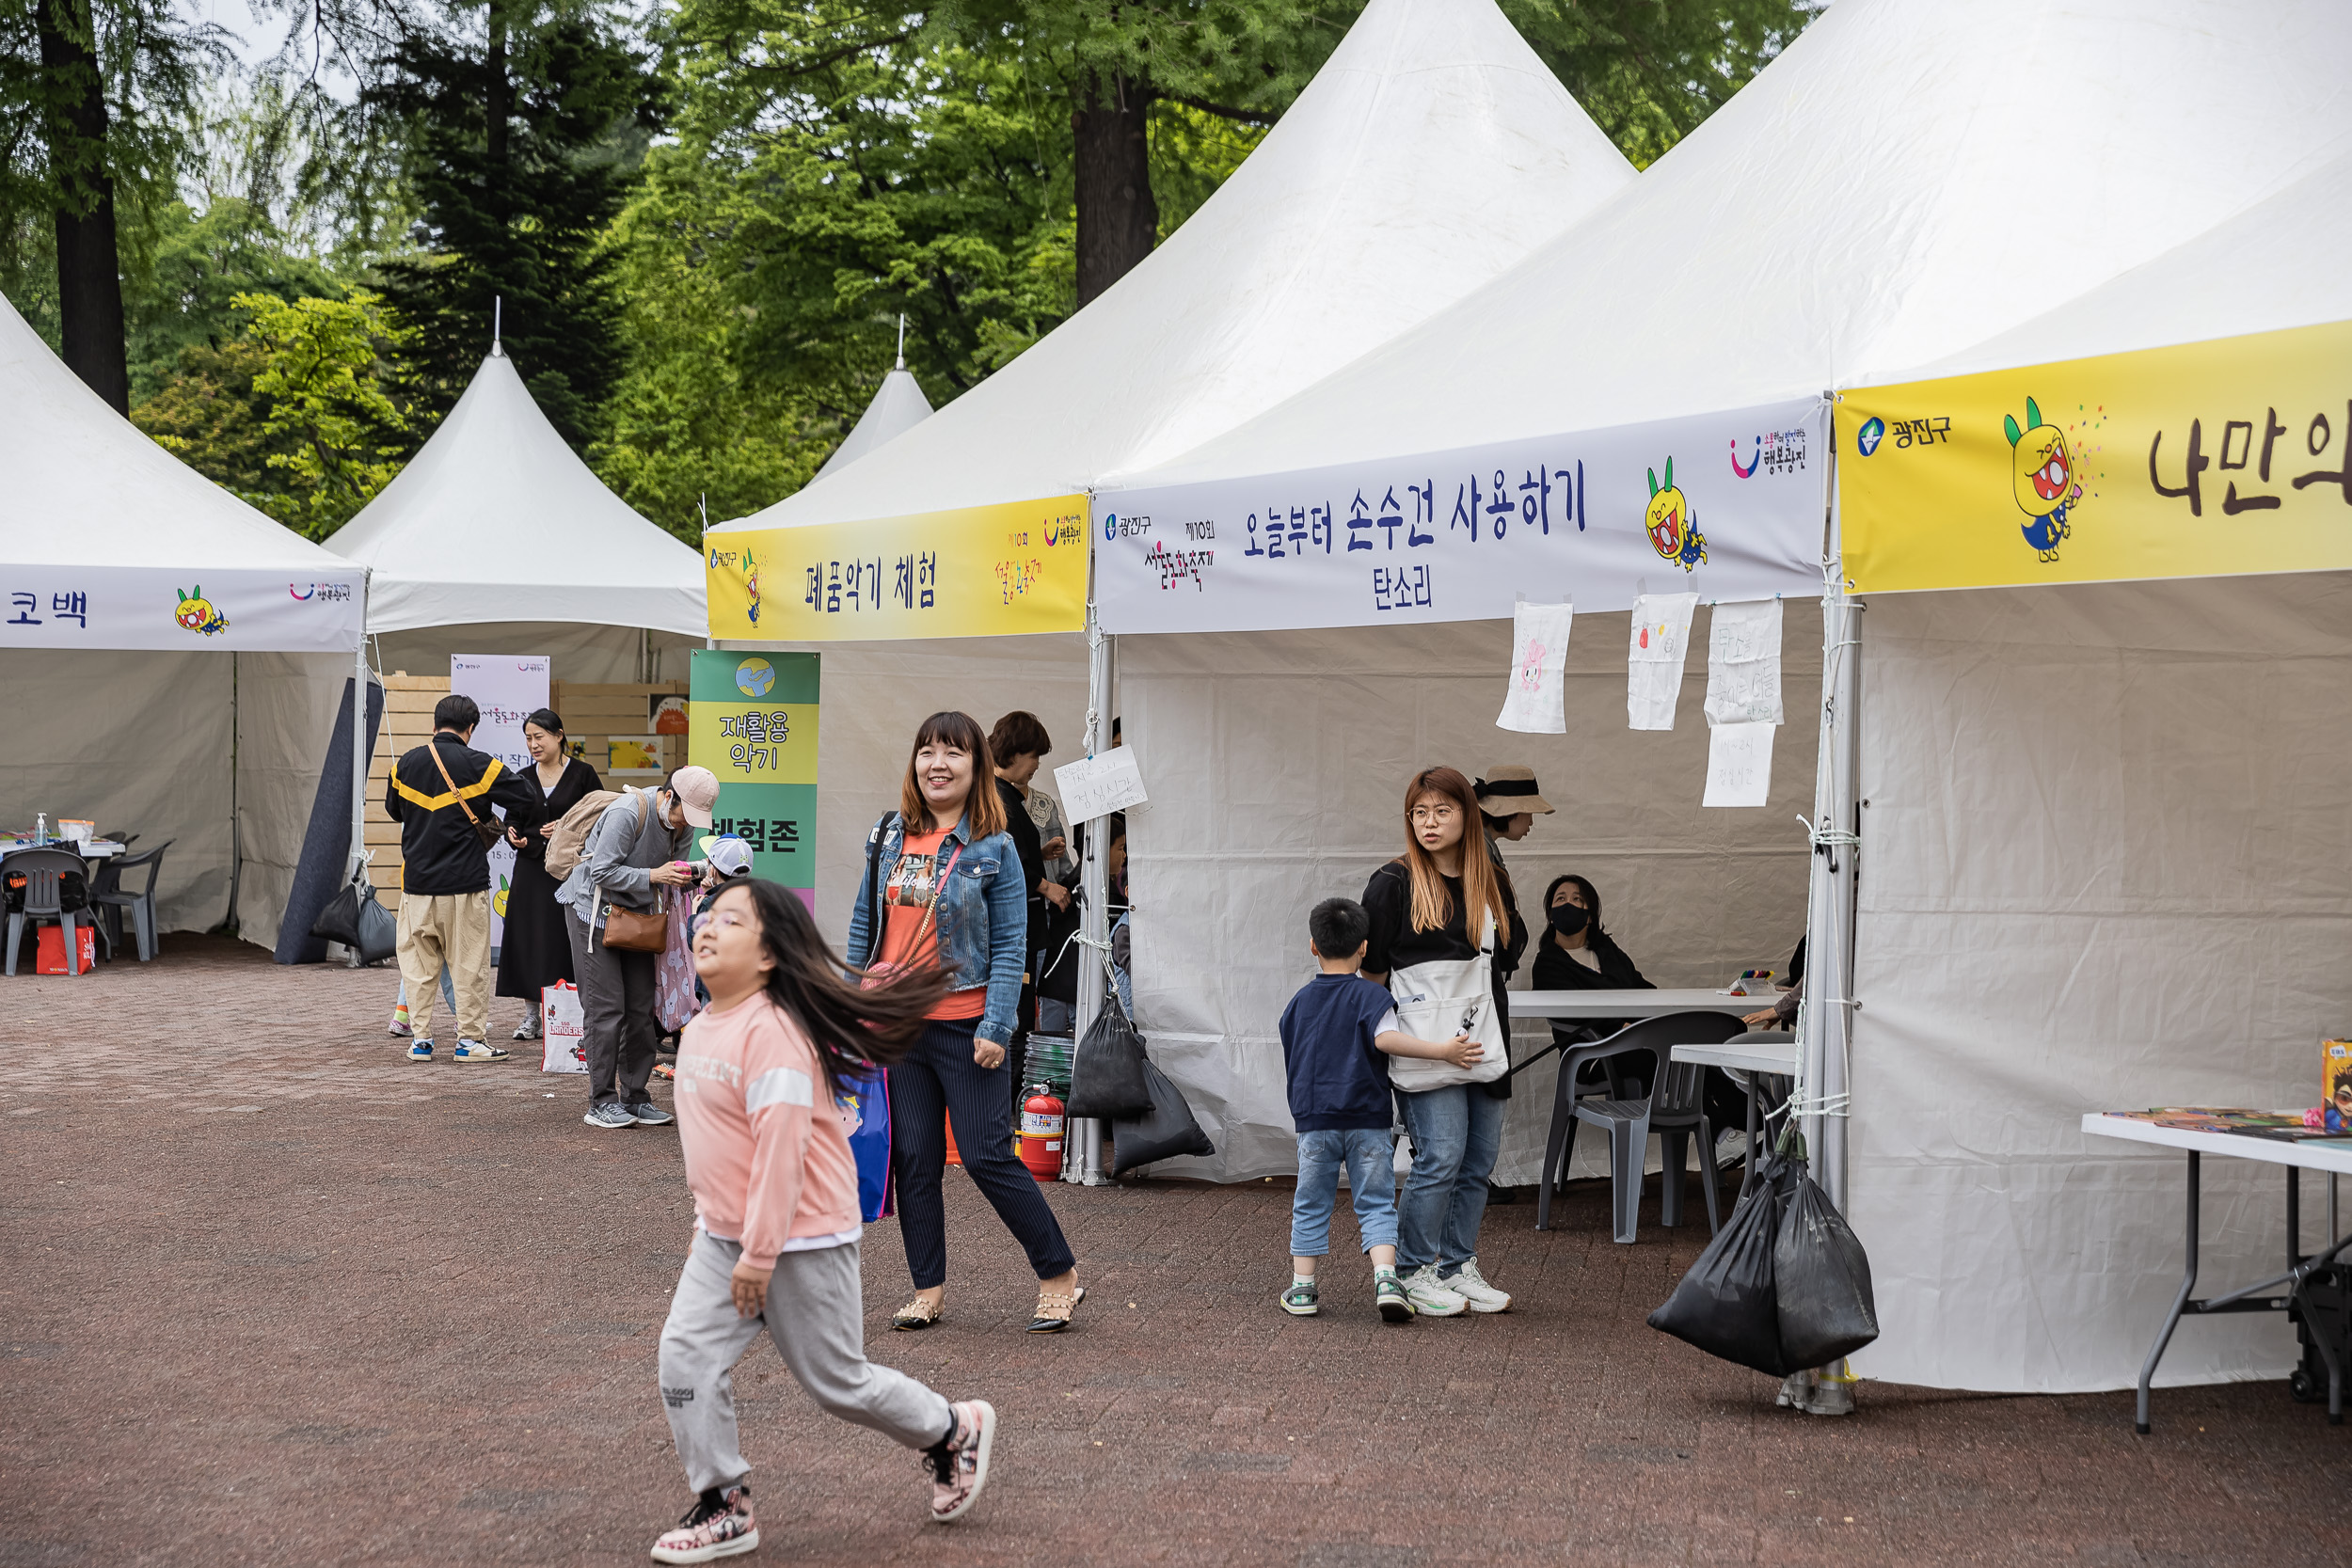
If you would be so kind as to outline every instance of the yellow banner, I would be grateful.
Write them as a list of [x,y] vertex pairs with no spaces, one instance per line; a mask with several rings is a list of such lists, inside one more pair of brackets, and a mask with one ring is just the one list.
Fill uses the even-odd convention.
[[2352,564],[2352,322],[1944,379],[1848,390],[1836,410],[1836,438],[1845,572],[1865,592],[2341,569]]
[[881,520],[721,533],[707,537],[705,549],[710,633],[721,640],[866,641],[1014,635],[1083,629],[1087,586],[1087,497],[1076,495]]

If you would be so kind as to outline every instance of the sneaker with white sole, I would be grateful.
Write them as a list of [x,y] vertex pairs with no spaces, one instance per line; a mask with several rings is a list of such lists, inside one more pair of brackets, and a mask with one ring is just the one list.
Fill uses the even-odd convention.
[[653,1560],[665,1563],[698,1563],[750,1552],[757,1548],[760,1538],[747,1486],[741,1485],[705,1493],[681,1520],[679,1526],[660,1535],[650,1551]]
[[960,1518],[975,1505],[987,1479],[997,1418],[993,1406],[983,1400],[952,1403],[956,1425],[953,1434],[925,1452],[933,1475],[931,1515],[935,1522],[946,1523]]
[[675,1117],[651,1101],[625,1103],[623,1107],[638,1125],[652,1126],[667,1125],[674,1121]]
[[1295,1279],[1278,1300],[1284,1311],[1295,1316],[1313,1316],[1319,1313],[1319,1286],[1314,1280],[1299,1281]]
[[1407,1301],[1418,1316],[1447,1317],[1461,1315],[1469,1308],[1466,1298],[1438,1279],[1434,1265],[1424,1265],[1402,1279]]
[[397,1037],[410,1037],[413,1032],[409,1011],[405,1004],[395,1008],[388,1024],[388,1034]]
[[1464,1298],[1470,1311],[1482,1314],[1500,1313],[1509,1309],[1512,1299],[1508,1293],[1496,1289],[1485,1280],[1473,1258],[1464,1261],[1457,1273],[1439,1281],[1442,1286]]
[[636,1118],[624,1107],[615,1101],[596,1105],[583,1117],[583,1122],[588,1126],[604,1130],[617,1130],[632,1128],[637,1125]]
[[493,1047],[481,1040],[461,1038],[452,1053],[453,1059],[460,1062],[474,1061],[491,1061],[508,1058],[512,1053],[505,1049]]
[[1415,1315],[1415,1309],[1401,1282],[1392,1273],[1375,1276],[1375,1307],[1382,1320],[1391,1323],[1409,1323]]
[[434,1043],[430,1038],[415,1039],[405,1053],[407,1058],[413,1061],[430,1061],[434,1054]]
[[538,1041],[541,1037],[541,1026],[536,1019],[527,1021],[517,1027],[511,1037],[516,1041]]

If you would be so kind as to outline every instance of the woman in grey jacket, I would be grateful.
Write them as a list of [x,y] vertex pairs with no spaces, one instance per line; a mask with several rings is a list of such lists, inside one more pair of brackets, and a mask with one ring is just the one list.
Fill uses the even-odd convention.
[[655,1061],[658,1031],[655,1016],[657,954],[607,948],[601,935],[609,906],[647,913],[658,908],[660,888],[683,886],[694,879],[679,858],[688,826],[709,828],[719,783],[707,768],[691,767],[676,769],[652,793],[631,789],[607,808],[585,837],[580,861],[556,894],[566,926],[580,997],[592,1107],[582,1119],[591,1127],[608,1130],[668,1123],[674,1118],[652,1102],[646,1090]]

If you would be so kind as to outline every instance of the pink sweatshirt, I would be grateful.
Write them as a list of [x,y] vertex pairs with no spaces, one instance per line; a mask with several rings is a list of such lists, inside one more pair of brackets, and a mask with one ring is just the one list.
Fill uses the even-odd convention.
[[820,1114],[814,1101],[824,1093],[824,1080],[814,1050],[800,1026],[761,992],[728,1009],[707,1009],[687,1023],[675,1065],[675,1098],[686,1172],[703,1230],[739,1243],[754,1267],[771,1267],[787,1241],[856,1233],[861,1224],[858,1176],[841,1112],[829,1101]]

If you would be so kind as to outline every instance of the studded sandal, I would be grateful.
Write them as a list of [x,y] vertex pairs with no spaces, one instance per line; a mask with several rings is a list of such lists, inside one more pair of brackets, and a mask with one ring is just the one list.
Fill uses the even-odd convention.
[[1070,1292],[1041,1291],[1032,1322],[1027,1330],[1033,1333],[1057,1333],[1069,1327],[1075,1307],[1088,1295],[1084,1287],[1073,1287]]
[[919,1294],[896,1312],[891,1321],[893,1330],[911,1332],[923,1330],[944,1319],[944,1303]]

